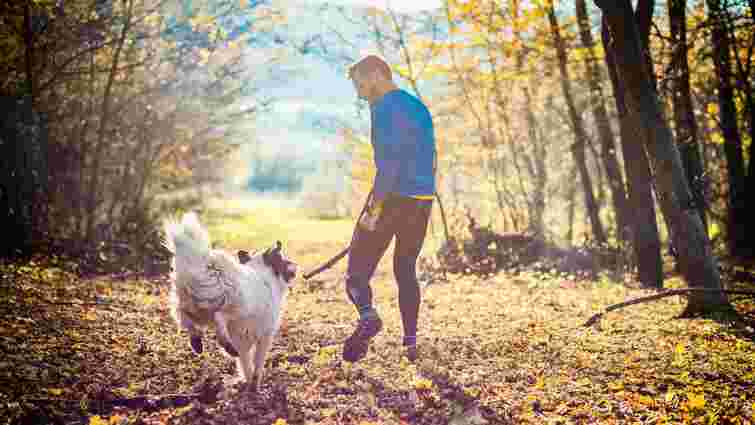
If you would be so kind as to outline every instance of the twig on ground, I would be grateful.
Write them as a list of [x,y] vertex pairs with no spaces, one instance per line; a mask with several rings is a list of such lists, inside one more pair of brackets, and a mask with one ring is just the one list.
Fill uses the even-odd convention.
[[604,311],[597,313],[584,323],[584,327],[592,326],[600,320],[604,314],[628,306],[653,301],[671,296],[687,294],[693,292],[721,292],[734,295],[744,295],[755,296],[755,291],[718,289],[696,288],[684,288],[680,289],[674,289],[643,297],[633,299],[606,307]]
[[113,307],[113,308],[117,307],[130,310],[137,312],[144,312],[144,310],[134,308],[134,306],[118,303],[96,301],[90,302],[59,302],[44,300],[40,300],[41,303],[46,305],[69,306],[89,307],[94,306],[109,308]]

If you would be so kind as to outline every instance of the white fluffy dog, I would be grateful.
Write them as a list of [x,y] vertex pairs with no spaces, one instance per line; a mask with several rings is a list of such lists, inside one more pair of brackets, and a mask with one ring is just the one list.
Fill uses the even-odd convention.
[[[253,384],[253,389],[258,391],[262,377],[265,358],[272,345],[273,339],[280,327],[281,313],[289,284],[296,274],[297,265],[283,255],[280,240],[275,247],[250,256],[244,251],[239,251],[238,259],[223,251],[212,249],[209,235],[194,213],[186,213],[180,221],[165,221],[164,228],[166,237],[165,245],[174,254],[171,297],[171,311],[176,322],[190,333],[192,346],[196,352],[202,352],[201,337],[203,329],[214,323],[220,345],[232,356],[239,356],[239,366],[247,383]],[[254,348],[254,370],[251,357]]]

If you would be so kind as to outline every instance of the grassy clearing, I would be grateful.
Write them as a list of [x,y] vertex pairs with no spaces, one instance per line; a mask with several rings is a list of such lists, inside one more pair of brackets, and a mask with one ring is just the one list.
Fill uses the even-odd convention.
[[[452,275],[450,283],[434,283],[424,288],[419,337],[421,361],[409,365],[401,356],[401,327],[390,263],[387,255],[374,279],[375,300],[386,324],[365,360],[353,366],[340,362],[340,344],[350,332],[356,316],[342,289],[343,262],[311,282],[297,281],[286,306],[284,326],[269,358],[262,393],[255,395],[240,391],[233,362],[222,356],[210,337],[203,356],[192,355],[186,334],[179,334],[166,309],[167,280],[101,279],[82,281],[59,270],[54,259],[2,266],[0,337],[4,353],[0,368],[0,413],[7,423],[119,423],[382,424],[716,423],[745,424],[755,422],[755,350],[751,330],[706,319],[676,320],[684,305],[677,297],[635,306],[605,316],[599,328],[584,328],[579,325],[606,305],[648,293],[604,279],[599,284],[540,274],[497,275],[486,280]],[[219,245],[233,249],[265,246],[280,238],[307,271],[343,248],[351,234],[351,220],[316,221],[302,217],[290,203],[269,200],[264,202],[214,201],[202,215]],[[753,300],[736,299],[737,310],[744,316],[755,313]]]

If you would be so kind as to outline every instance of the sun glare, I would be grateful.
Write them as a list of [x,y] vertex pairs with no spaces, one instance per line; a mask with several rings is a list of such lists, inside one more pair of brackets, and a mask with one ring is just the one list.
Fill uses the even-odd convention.
[[399,12],[414,12],[441,8],[443,5],[443,0],[415,0],[411,1],[395,0],[332,0],[333,2],[346,4],[369,6],[384,9],[390,8]]

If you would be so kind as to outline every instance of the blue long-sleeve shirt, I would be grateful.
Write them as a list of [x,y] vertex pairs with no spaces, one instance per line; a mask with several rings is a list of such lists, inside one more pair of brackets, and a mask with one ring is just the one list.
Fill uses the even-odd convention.
[[420,100],[403,90],[398,89],[389,92],[370,106],[372,123],[371,139],[377,171],[373,187],[375,200],[383,200],[390,193],[411,197],[426,197],[434,194],[436,190],[434,171],[436,151],[434,129],[430,112]]

